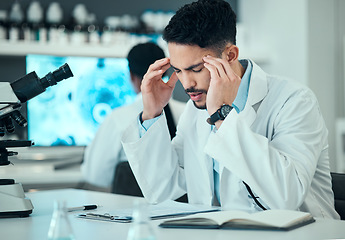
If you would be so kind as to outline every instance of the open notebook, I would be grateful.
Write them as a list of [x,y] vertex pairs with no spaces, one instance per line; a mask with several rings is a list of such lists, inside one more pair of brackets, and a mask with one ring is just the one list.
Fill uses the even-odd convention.
[[166,221],[160,224],[160,227],[169,228],[190,228],[213,229],[249,229],[272,230],[289,230],[311,223],[315,221],[311,214],[303,212],[287,210],[267,210],[262,212],[252,213],[252,214],[240,211],[222,211],[196,214],[194,215]]

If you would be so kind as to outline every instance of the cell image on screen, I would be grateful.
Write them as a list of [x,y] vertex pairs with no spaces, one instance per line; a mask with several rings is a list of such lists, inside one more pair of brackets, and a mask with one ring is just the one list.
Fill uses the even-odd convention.
[[28,139],[32,140],[36,146],[86,146],[91,142],[99,126],[107,115],[115,108],[132,103],[135,99],[136,95],[130,81],[130,76],[128,66],[128,62],[126,58],[110,58],[80,57],[62,57],[42,55],[28,55],[26,58],[26,69],[27,73],[35,71],[40,79],[48,73],[54,71],[67,62],[74,76],[73,77],[63,80],[54,86],[47,88],[45,92],[29,100],[27,104],[28,120]]

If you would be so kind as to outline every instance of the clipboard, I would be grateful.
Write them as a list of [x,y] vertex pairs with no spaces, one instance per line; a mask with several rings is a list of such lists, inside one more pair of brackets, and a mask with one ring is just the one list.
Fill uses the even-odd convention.
[[105,221],[114,222],[124,223],[128,223],[132,221],[132,217],[130,216],[121,216],[111,215],[108,213],[103,214],[89,213],[81,213],[83,214],[78,214],[77,217],[80,218],[95,220]]

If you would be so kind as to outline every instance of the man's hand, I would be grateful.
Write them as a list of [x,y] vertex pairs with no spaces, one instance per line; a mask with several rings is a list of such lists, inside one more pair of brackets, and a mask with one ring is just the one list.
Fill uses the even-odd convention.
[[157,61],[150,66],[147,72],[144,76],[141,86],[141,89],[143,101],[143,109],[142,120],[146,120],[151,119],[160,115],[171,97],[173,90],[178,79],[176,73],[174,72],[166,84],[162,79],[163,74],[170,68],[170,59],[168,58],[157,60]]
[[241,82],[241,78],[237,75],[235,73],[230,66],[230,65],[226,60],[212,57],[211,56],[207,56],[203,58],[205,67],[209,70],[211,78],[206,100],[207,110],[210,116],[217,111],[223,104],[227,104],[231,106],[237,95],[238,89]]

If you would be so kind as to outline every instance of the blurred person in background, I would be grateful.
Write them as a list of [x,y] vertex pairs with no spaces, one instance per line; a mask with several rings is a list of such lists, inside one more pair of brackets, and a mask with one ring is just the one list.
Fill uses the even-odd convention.
[[[138,95],[135,101],[131,104],[114,109],[106,118],[99,128],[91,144],[85,148],[84,159],[81,168],[84,180],[92,186],[99,187],[109,191],[113,183],[115,173],[115,169],[118,163],[122,162],[127,160],[120,141],[123,131],[128,127],[130,120],[136,117],[143,109],[141,90],[141,82],[149,66],[157,60],[165,57],[164,51],[157,45],[151,42],[137,44],[130,51],[127,56],[129,67],[131,80],[133,87]],[[185,106],[185,103],[170,99],[169,103],[164,108],[167,114],[167,123],[169,126],[169,130],[171,137],[175,136],[176,125]]]

